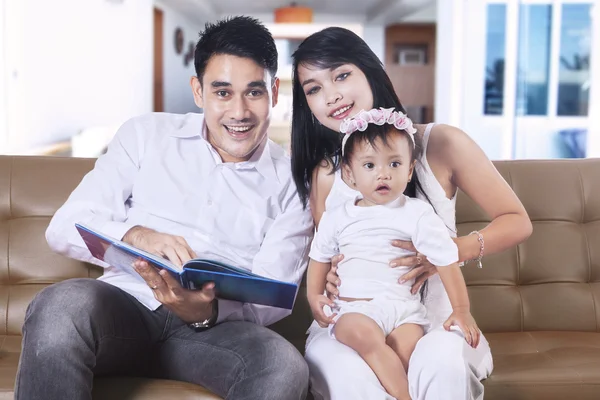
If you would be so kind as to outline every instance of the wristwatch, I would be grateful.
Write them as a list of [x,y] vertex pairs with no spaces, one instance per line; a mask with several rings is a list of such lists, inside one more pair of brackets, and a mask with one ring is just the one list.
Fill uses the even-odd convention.
[[203,331],[207,329],[212,328],[215,324],[217,320],[218,316],[218,300],[215,298],[212,302],[212,313],[210,317],[201,322],[190,323],[189,326],[192,329],[197,332]]

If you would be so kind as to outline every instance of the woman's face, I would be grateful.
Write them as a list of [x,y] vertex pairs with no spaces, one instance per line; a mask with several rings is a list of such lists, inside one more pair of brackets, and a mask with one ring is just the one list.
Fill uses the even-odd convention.
[[333,69],[323,69],[310,65],[301,64],[298,68],[298,77],[310,108],[316,119],[323,125],[335,131],[339,131],[340,125],[344,119],[355,115],[362,110],[370,110],[373,106],[373,94],[365,75],[355,64],[345,64]]

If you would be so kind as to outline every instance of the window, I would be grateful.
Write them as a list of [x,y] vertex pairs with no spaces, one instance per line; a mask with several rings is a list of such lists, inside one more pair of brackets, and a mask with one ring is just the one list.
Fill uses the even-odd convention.
[[557,116],[588,116],[588,105],[590,81],[591,21],[591,4],[563,4],[562,9],[560,40],[560,51],[559,66],[557,112]]
[[517,85],[516,115],[547,115],[548,111],[549,65],[552,5],[529,4],[520,4],[518,46]]
[[504,83],[505,59],[506,4],[488,4],[487,9],[486,59],[485,70],[484,115],[501,115],[503,111]]

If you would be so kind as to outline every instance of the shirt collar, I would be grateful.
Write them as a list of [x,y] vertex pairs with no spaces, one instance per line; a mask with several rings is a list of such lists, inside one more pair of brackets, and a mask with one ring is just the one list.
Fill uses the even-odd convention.
[[355,214],[356,212],[363,213],[378,213],[383,212],[387,209],[401,208],[406,204],[407,198],[405,195],[401,195],[397,198],[385,204],[369,206],[368,207],[360,206],[356,205],[357,202],[363,198],[362,194],[360,193],[355,196],[353,201],[348,203],[348,207],[354,211]]
[[[273,179],[279,182],[279,178],[275,166],[274,162],[271,156],[269,140],[267,139],[258,147],[250,159],[247,161],[236,163],[226,163],[232,165],[236,169],[256,169],[265,179]],[[177,138],[185,138],[200,137],[208,146],[217,164],[223,164],[222,160],[217,151],[208,141],[207,136],[207,129],[203,114],[191,113],[186,115],[180,127],[169,134]]]

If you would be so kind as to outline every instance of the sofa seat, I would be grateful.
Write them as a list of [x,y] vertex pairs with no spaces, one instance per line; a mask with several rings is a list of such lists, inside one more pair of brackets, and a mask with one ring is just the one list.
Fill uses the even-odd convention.
[[551,400],[556,399],[572,399],[583,400],[600,398],[600,332],[564,332],[535,331],[531,332],[487,333],[486,337],[490,343],[494,359],[494,371],[485,383],[485,400],[506,399],[516,400],[535,399]]
[[[121,399],[134,400],[142,399],[147,400],[171,399],[175,397],[182,400],[217,400],[222,399],[197,385],[181,382],[166,380],[124,377],[101,377],[94,380],[93,398],[100,400],[117,400]],[[0,400],[12,400],[14,396],[14,386],[21,348],[21,336],[11,335],[0,335]]]
[[156,400],[162,399],[201,400],[220,400],[221,398],[213,394],[200,386],[188,383],[169,380],[151,379],[145,378],[105,377],[107,378],[98,378],[94,380],[93,399],[116,400],[122,399],[133,400],[149,399]]

